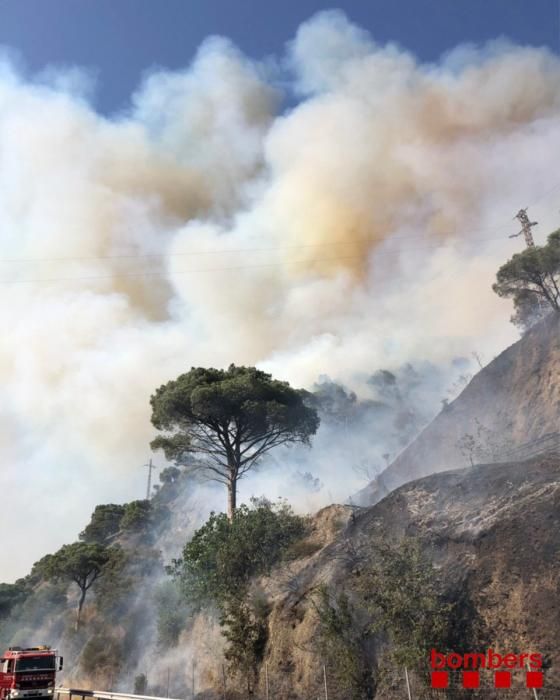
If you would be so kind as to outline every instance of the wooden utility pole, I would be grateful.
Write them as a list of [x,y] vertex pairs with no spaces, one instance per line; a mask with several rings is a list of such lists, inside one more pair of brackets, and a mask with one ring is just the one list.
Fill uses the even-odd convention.
[[326,667],[324,663],[323,666],[323,674],[324,684],[325,700],[328,700],[328,689],[327,682]]
[[407,688],[408,698],[408,700],[412,700],[411,690],[410,685],[409,679],[408,672],[407,668],[405,666],[405,676]]
[[147,489],[146,496],[146,500],[150,500],[151,494],[151,486],[152,472],[156,467],[152,463],[152,459],[150,459],[148,464],[144,465],[148,470]]
[[266,700],[269,700],[269,684],[268,669],[268,665],[269,664],[265,663],[265,682],[266,696]]
[[[534,700],[539,700],[537,692],[538,691],[534,688],[532,688]],[[529,664],[527,660],[525,660],[525,667],[527,672],[529,672],[530,669]]]

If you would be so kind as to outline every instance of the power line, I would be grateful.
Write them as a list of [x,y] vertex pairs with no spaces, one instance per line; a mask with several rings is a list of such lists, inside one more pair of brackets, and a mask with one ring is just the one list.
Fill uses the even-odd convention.
[[[96,260],[105,260],[166,258],[184,256],[222,255],[261,252],[276,252],[286,250],[301,249],[343,245],[347,245],[349,241],[331,241],[327,243],[305,244],[264,248],[258,247],[253,248],[221,249],[202,251],[186,251],[158,253],[127,253],[103,256],[55,256],[26,258],[22,257],[14,258],[0,258],[0,263],[62,262]],[[506,222],[495,226],[477,228],[463,233],[494,232],[509,227],[510,223]],[[553,192],[560,189],[560,182],[553,187],[547,190],[528,206],[533,206]],[[403,235],[390,236],[390,240],[414,240],[420,238],[417,234]],[[439,214],[443,210],[437,210],[434,214]],[[372,239],[372,243],[377,242]]]
[[[274,267],[285,267],[291,265],[310,265],[318,263],[357,260],[364,260],[364,254],[341,256],[327,258],[316,258],[254,264],[212,268],[194,268],[186,270],[175,270],[153,271],[147,270],[117,273],[97,276],[41,278],[21,280],[0,280],[0,284],[26,284],[45,283],[112,280],[118,278],[151,277],[166,277],[176,275],[212,272],[223,272]],[[448,244],[448,240],[444,243],[428,246],[405,247],[408,250],[429,250],[444,249]],[[400,255],[403,249],[392,251],[381,251],[376,254],[377,258],[382,257]],[[468,239],[469,242],[478,240],[493,241],[504,241],[503,237],[495,238],[486,237],[482,239]]]
[[526,208],[535,206],[535,204],[536,204],[544,199],[551,194],[551,193],[560,189],[560,183],[558,183],[551,188],[547,190],[530,203],[529,204]]
[[[124,254],[105,256],[77,256],[30,258],[0,258],[0,263],[26,263],[82,261],[144,259],[161,258],[165,259],[184,256],[221,255],[251,253],[281,252],[287,250],[299,250],[303,249],[353,245],[347,240],[323,242],[322,243],[260,248],[218,249],[206,251],[192,251],[145,254]],[[423,237],[418,235],[400,235],[396,234],[388,238],[372,239],[367,242],[374,243],[381,243],[387,240],[417,240]],[[482,232],[486,230],[493,231],[504,228],[510,224],[503,224],[496,228],[483,229],[473,229],[470,233]]]
[[[260,253],[330,247],[359,245],[359,242],[337,241],[331,241],[327,243],[307,244],[277,247],[261,248],[248,248],[144,254],[122,254],[110,256],[72,256],[33,258],[0,258],[0,263],[25,263],[58,262],[131,259],[165,259],[182,256],[221,255],[249,253]],[[47,283],[65,281],[93,281],[111,279],[117,277],[167,276],[167,271],[135,271],[96,276],[21,280],[0,280],[0,284],[12,284]],[[355,256],[345,256],[334,258],[297,261],[286,261],[275,263],[265,263],[253,265],[244,265],[216,268],[175,271],[171,274],[187,274],[201,272],[217,272],[265,267],[283,266],[287,264],[310,264],[316,262],[332,262],[357,258],[363,258],[363,254]],[[371,244],[377,242],[381,243],[403,240],[417,240],[422,237],[416,234],[408,235],[398,235],[398,234],[378,241],[372,240]],[[509,227],[511,223],[504,223],[493,227],[479,228],[466,232],[462,232],[463,237],[471,233],[487,231],[494,232]],[[545,198],[560,188],[559,182],[532,202],[531,206]],[[482,239],[469,237],[468,241],[487,240],[496,240],[484,235]],[[384,253],[392,253],[392,251],[377,252],[377,258]],[[441,244],[435,247],[444,247],[448,240]],[[526,209],[519,212],[516,218],[520,216]],[[512,238],[526,231],[519,233],[509,237]],[[457,239],[457,233],[451,234]],[[419,249],[430,249],[424,246]]]

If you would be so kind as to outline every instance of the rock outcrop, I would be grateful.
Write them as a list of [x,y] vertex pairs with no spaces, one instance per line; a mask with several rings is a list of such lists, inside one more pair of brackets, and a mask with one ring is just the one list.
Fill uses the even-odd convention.
[[[457,605],[459,632],[462,647],[476,653],[491,648],[498,652],[541,652],[552,666],[546,670],[545,698],[560,697],[560,663],[558,657],[560,618],[560,460],[538,459],[530,462],[479,466],[437,474],[406,484],[372,507],[364,509],[355,516],[338,506],[321,512],[319,523],[337,522],[340,529],[335,538],[327,537],[323,549],[276,572],[258,584],[272,601],[266,661],[270,681],[279,700],[320,697],[322,685],[322,661],[317,650],[318,619],[312,600],[318,585],[327,584],[336,592],[352,593],[355,575],[353,553],[374,541],[397,542],[408,535],[416,537],[441,574],[447,594]],[[394,692],[378,689],[376,700],[406,697],[404,686]],[[330,693],[333,700],[348,698],[341,689]],[[514,685],[522,687],[525,675],[521,672],[514,677]],[[494,698],[493,691],[487,689],[482,697],[473,693],[472,697]],[[370,662],[375,667],[375,651]]]

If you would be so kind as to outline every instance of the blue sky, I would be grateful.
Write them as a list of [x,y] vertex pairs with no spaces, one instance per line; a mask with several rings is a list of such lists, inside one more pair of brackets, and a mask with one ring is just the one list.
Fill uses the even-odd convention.
[[284,0],[280,2],[264,2],[260,0],[0,0],[0,44],[15,51],[28,71],[36,73],[48,65],[79,65],[92,70],[97,77],[96,108],[106,114],[123,108],[144,71],[156,65],[174,69],[186,66],[203,39],[213,33],[228,36],[248,55],[255,58],[281,54],[285,42],[293,36],[298,25],[317,11],[336,7],[346,12],[350,19],[369,30],[377,41],[395,40],[425,61],[433,61],[442,53],[462,42],[482,42],[502,35],[522,44],[545,45],[558,52],[560,37],[559,5],[557,0],[343,0],[333,5],[315,0]]

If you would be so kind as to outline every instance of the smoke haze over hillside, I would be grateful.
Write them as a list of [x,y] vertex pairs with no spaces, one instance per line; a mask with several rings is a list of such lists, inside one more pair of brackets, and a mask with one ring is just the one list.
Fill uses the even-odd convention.
[[[149,396],[158,385],[195,365],[255,364],[296,385],[310,387],[322,373],[367,397],[373,395],[365,382],[377,368],[398,369],[408,362],[451,366],[454,359],[478,350],[487,360],[517,336],[508,323],[509,304],[495,297],[490,289],[497,266],[521,246],[506,237],[519,229],[511,218],[520,207],[534,202],[540,237],[556,227],[557,205],[549,195],[558,178],[556,160],[560,145],[560,61],[549,52],[497,42],[482,48],[462,46],[435,65],[421,65],[399,46],[381,46],[339,13],[322,13],[300,27],[284,58],[253,64],[225,39],[209,38],[183,73],[152,72],[132,97],[130,111],[112,119],[99,116],[88,102],[89,78],[76,69],[27,78],[6,58],[0,65],[0,303],[4,331],[0,351],[0,432],[2,512],[1,524],[21,523],[10,534],[14,554],[0,578],[7,581],[27,572],[32,561],[78,534],[96,503],[141,498],[150,438]],[[332,490],[341,471],[332,471]]]

